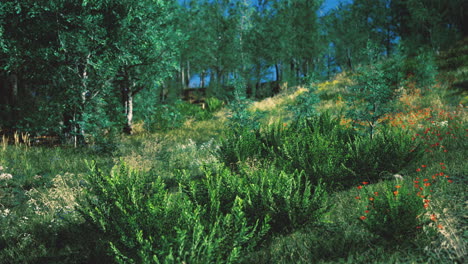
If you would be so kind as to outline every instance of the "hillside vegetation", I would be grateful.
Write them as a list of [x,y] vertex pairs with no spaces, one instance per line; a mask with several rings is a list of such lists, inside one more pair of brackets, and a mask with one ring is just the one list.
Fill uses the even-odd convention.
[[188,263],[466,263],[467,256],[466,194],[467,190],[468,17],[466,0],[356,0],[350,1],[308,0],[111,0],[1,0],[0,13],[0,264],[21,263],[136,263]]
[[456,90],[464,75],[465,68],[457,67],[440,73],[435,83],[425,88],[410,79],[401,87],[391,109],[377,119],[348,115],[349,109],[356,107],[351,88],[356,77],[343,73],[329,81],[289,88],[276,96],[253,103],[242,99],[224,107],[216,101],[211,102],[213,110],[203,110],[181,103],[171,110],[174,118],[158,133],[148,133],[144,123],[136,124],[135,135],[102,140],[87,148],[32,147],[18,134],[10,145],[5,137],[0,150],[0,186],[1,212],[0,263],[221,263],[442,263],[463,262],[467,254],[465,207],[467,188],[467,118],[463,95]]

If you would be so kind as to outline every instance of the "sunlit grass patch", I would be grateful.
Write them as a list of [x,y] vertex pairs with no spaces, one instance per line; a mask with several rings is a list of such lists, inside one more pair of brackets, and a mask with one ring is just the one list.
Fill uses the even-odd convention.
[[295,100],[296,97],[305,92],[309,91],[307,88],[300,86],[296,87],[290,88],[285,92],[281,93],[275,96],[264,99],[260,101],[254,102],[249,110],[254,111],[273,111],[278,109],[284,107],[284,105],[290,103]]
[[188,122],[180,128],[171,130],[164,134],[166,139],[176,142],[181,142],[190,139],[198,143],[206,142],[212,139],[217,139],[225,129],[225,123],[218,119],[213,119],[211,120],[192,122]]

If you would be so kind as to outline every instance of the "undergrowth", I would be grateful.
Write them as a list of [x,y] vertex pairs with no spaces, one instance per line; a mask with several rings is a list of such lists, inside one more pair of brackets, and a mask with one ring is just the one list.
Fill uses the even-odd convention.
[[302,89],[252,104],[244,100],[214,114],[224,104],[211,98],[207,110],[182,103],[155,110],[154,115],[145,119],[135,136],[104,140],[93,146],[76,149],[61,147],[49,148],[2,144],[0,151],[0,251],[0,263],[346,263],[462,263],[467,256],[465,212],[467,173],[466,109],[448,102],[457,101],[443,84],[419,91],[412,82],[406,83],[402,95],[395,103],[395,110],[381,117],[371,137],[352,127],[353,121],[342,117],[346,106],[342,100],[346,90],[346,76],[341,75],[336,80],[316,85],[317,90]]

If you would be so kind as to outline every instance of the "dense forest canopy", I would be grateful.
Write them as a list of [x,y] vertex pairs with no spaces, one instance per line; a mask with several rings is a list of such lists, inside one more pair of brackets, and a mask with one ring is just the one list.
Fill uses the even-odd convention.
[[[172,1],[150,0],[55,0],[45,1],[23,0],[2,0],[0,6],[0,130],[28,132],[35,135],[59,135],[64,140],[86,143],[86,137],[102,133],[121,132],[132,133],[134,107],[139,110],[134,115],[141,118],[152,106],[169,103],[178,99],[190,88],[196,86],[208,96],[230,101],[234,94],[255,99],[269,96],[278,91],[281,83],[290,86],[321,79],[326,79],[341,71],[354,71],[358,67],[372,62],[369,49],[378,57],[406,56],[410,57],[429,52],[436,53],[468,35],[467,14],[468,2],[463,0],[355,0],[341,4],[336,8],[321,13],[324,0],[190,0]],[[198,78],[197,86],[190,82],[193,76]]]

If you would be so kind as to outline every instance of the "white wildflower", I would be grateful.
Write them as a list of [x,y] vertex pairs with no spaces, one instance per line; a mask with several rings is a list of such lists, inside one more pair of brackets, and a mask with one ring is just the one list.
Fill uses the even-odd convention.
[[9,215],[10,211],[7,207],[6,209],[2,210],[4,211],[0,210],[0,214],[4,217],[7,217]]
[[448,120],[446,120],[444,121],[438,122],[434,122],[434,126],[443,127],[447,127],[448,125]]
[[0,171],[4,169],[4,167],[2,166],[0,166]]
[[0,180],[8,180],[13,178],[14,177],[10,174],[6,173],[2,173],[1,175],[0,173]]
[[403,176],[399,174],[394,174],[393,177],[397,180],[404,180]]

